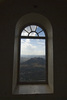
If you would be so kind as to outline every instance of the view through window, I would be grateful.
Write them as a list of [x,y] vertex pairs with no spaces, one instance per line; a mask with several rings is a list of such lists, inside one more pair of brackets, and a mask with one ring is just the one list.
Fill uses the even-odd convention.
[[20,38],[20,62],[19,66],[20,64],[19,69],[19,82],[22,83],[28,83],[33,82],[31,83],[36,82],[34,83],[46,82],[47,79],[46,78],[47,74],[46,76],[47,71],[46,73],[47,69],[46,71],[47,67],[46,69],[47,65],[46,67],[46,50],[47,52],[46,47],[46,38],[45,31],[40,27],[36,25],[30,25],[26,27],[22,30]]

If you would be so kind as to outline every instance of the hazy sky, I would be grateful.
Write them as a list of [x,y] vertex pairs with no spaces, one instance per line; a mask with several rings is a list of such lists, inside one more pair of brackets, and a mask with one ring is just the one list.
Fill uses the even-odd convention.
[[45,55],[45,40],[43,39],[21,39],[21,44],[20,48],[21,46],[20,53],[22,55]]
[[[22,56],[22,55],[45,55],[45,39],[21,39],[20,54]],[[27,30],[25,31],[24,30],[22,31],[21,36],[28,36],[28,33],[26,31],[31,32],[31,29],[32,29],[33,31],[35,31],[35,29],[36,29],[36,32],[38,32],[42,30],[41,28],[37,26],[37,29],[36,29],[36,26],[32,25],[30,30],[30,28],[29,26],[27,28],[24,29]],[[30,36],[36,36],[36,33],[35,32],[30,33]],[[42,31],[41,33],[39,33],[40,35],[39,36],[46,36],[44,35],[44,31]]]

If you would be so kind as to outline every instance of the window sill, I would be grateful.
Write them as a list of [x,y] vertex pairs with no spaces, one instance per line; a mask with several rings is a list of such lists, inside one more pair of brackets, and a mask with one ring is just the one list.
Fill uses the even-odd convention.
[[26,94],[49,94],[53,93],[52,89],[48,86],[50,85],[45,85],[41,84],[43,85],[18,85],[14,91],[13,95],[17,95]]

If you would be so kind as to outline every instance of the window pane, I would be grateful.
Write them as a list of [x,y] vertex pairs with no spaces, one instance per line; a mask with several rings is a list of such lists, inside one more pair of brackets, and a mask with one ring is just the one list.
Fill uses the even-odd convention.
[[37,30],[36,29],[36,25],[31,25],[32,32],[33,31]]
[[43,31],[39,33],[40,38],[41,36],[44,37],[45,37],[45,35],[44,31]]
[[42,82],[46,81],[46,54],[45,47],[46,49],[45,39],[21,39],[20,52],[20,62],[19,77],[19,82]]
[[34,32],[32,32],[28,35],[31,36],[36,36],[38,35]]
[[38,25],[36,31],[38,34],[41,30],[42,32],[42,27],[41,29]]
[[21,36],[28,36],[28,33],[27,32],[23,30],[21,33]]
[[28,33],[31,32],[30,26],[27,26],[25,29]]

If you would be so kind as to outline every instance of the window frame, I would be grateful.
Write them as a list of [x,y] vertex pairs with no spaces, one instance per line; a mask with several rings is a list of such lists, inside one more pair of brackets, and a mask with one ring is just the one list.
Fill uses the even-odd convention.
[[[35,84],[48,84],[48,43],[46,42],[48,42],[48,38],[47,34],[46,29],[43,29],[45,28],[41,25],[36,23],[37,24],[31,23],[24,25],[24,27],[20,30],[19,39],[19,45],[18,52],[19,50],[18,57],[18,69],[17,80],[17,84],[22,85],[22,84],[24,85],[27,84],[25,85],[30,84],[32,84],[30,85]],[[47,40],[45,41],[46,49],[45,47],[46,51],[46,81],[44,82],[19,82],[19,76],[20,62],[20,49],[21,45],[20,47],[21,41],[20,43],[21,39],[42,39]],[[21,36],[21,33],[24,29],[25,28],[28,26],[30,26],[31,25],[35,25],[40,27],[40,29],[41,27],[45,34],[45,37],[41,36],[40,37],[34,36]]]

